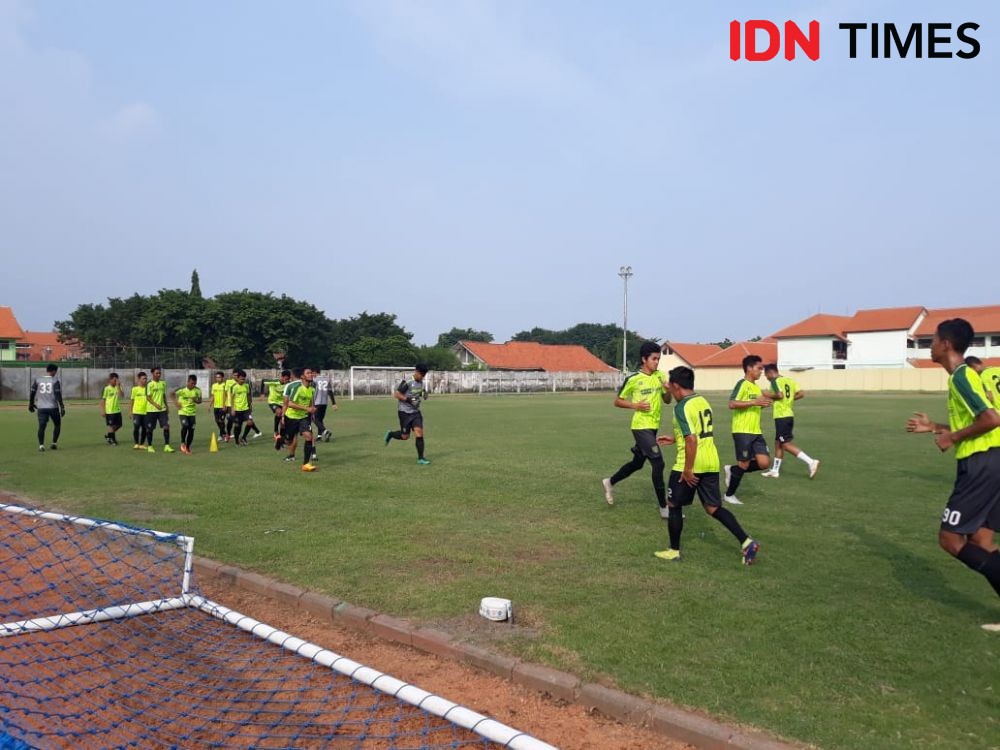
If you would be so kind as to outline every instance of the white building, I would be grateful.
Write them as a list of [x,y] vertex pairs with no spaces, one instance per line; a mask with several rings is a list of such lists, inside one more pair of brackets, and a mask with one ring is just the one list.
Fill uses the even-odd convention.
[[1000,358],[1000,305],[965,308],[928,309],[920,306],[860,310],[852,316],[817,314],[779,331],[772,336],[778,340],[778,363],[783,370],[888,368],[923,366],[929,362],[931,339],[938,324],[945,319],[960,317],[969,321],[977,333],[967,354],[986,359]]

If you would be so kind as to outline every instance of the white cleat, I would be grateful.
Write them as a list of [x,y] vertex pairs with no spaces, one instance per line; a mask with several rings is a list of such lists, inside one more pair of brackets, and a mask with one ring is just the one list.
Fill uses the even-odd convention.
[[820,464],[820,460],[814,459],[809,466],[809,477],[810,479],[814,478],[818,471]]
[[762,477],[773,478],[779,478],[779,474],[773,470],[769,470],[761,474]]
[[603,478],[602,481],[602,485],[604,489],[604,494],[606,501],[609,505],[614,505],[613,486],[609,478]]
[[981,626],[984,631],[1000,633],[1000,622],[996,623],[992,623],[984,624]]
[[46,449],[44,445],[39,445],[38,447],[38,451],[41,452],[45,452]]
[[723,497],[724,502],[734,505],[742,505],[745,504],[735,496],[731,496],[727,495]]

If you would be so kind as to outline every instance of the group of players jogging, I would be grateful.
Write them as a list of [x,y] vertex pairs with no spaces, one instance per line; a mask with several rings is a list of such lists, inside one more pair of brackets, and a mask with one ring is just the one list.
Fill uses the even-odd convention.
[[[325,423],[328,408],[337,409],[333,383],[319,368],[296,368],[282,371],[277,378],[265,378],[260,385],[273,418],[273,438],[275,451],[287,450],[286,462],[295,463],[298,440],[304,442],[302,471],[315,472],[318,459],[316,442],[332,440],[332,433]],[[172,453],[168,394],[176,407],[181,427],[179,451],[188,455],[192,453],[198,406],[205,402],[195,374],[188,375],[186,385],[169,391],[161,368],[152,367],[149,374],[140,371],[128,395],[133,427],[133,449],[155,454],[154,435],[158,427],[162,432],[164,453]],[[235,368],[228,379],[223,371],[215,371],[207,402],[218,432],[218,440],[243,447],[262,434],[253,417],[253,388],[244,369]],[[417,464],[430,464],[424,453],[423,419],[420,404],[426,396],[423,379],[429,368],[419,363],[411,376],[402,380],[395,390],[400,430],[385,432],[385,446],[394,439],[406,441],[412,431],[416,437]],[[57,450],[65,408],[56,365],[48,365],[45,376],[32,382],[28,410],[38,414],[38,451],[46,451],[45,436],[48,422],[53,421],[53,436],[49,450]],[[122,405],[125,395],[118,373],[111,372],[98,402],[105,426],[104,442],[117,447],[117,433],[123,426]]]
[[[738,539],[743,565],[754,564],[761,544],[747,534],[725,504],[742,505],[735,494],[745,473],[761,470],[764,477],[778,478],[785,452],[805,462],[810,480],[816,476],[820,463],[793,443],[794,403],[805,395],[793,379],[781,375],[776,364],[763,364],[760,357],[752,354],[741,361],[744,374],[729,397],[736,462],[722,467],[715,443],[713,410],[708,400],[694,391],[695,372],[684,365],[664,373],[658,369],[661,350],[656,342],[645,342],[640,349],[641,369],[626,379],[613,402],[616,407],[634,410],[632,459],[602,481],[606,502],[614,504],[614,486],[650,462],[652,482],[661,517],[666,520],[669,548],[654,553],[658,559],[680,561],[684,506],[690,505],[697,494],[706,512]],[[958,466],[954,488],[942,513],[938,542],[945,551],[985,578],[1000,597],[1000,553],[993,535],[1000,525],[1000,367],[987,367],[978,358],[964,356],[975,334],[967,320],[956,318],[939,323],[931,347],[931,359],[948,371],[948,423],[933,422],[926,414],[917,413],[905,423],[908,433],[932,433],[941,452],[954,448]],[[772,463],[761,428],[761,410],[772,406],[775,420],[775,457]],[[658,435],[663,404],[673,403],[673,436]],[[661,446],[676,445],[676,457],[667,483]],[[763,373],[771,386],[764,391],[756,384]],[[1000,622],[981,626],[990,632],[1000,632]],[[725,494],[720,489],[720,468],[725,473]]]

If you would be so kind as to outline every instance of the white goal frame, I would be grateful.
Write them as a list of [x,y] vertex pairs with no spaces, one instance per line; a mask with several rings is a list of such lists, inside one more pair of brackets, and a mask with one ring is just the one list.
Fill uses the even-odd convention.
[[388,371],[411,371],[415,368],[412,366],[351,366],[349,377],[349,400],[355,400],[355,394],[354,390],[355,380],[355,370]]

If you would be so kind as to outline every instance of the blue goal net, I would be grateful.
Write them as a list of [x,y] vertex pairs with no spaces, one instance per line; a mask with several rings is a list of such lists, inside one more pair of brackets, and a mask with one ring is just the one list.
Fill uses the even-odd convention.
[[0,748],[355,748],[389,750],[436,748],[512,748],[516,750],[545,750],[549,745],[487,717],[229,609],[200,595],[191,577],[192,538],[8,505],[0,505]]

